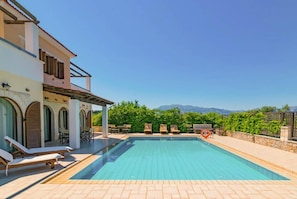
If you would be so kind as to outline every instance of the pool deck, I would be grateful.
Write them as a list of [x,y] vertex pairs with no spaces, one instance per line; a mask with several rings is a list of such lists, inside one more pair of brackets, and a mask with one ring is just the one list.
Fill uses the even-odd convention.
[[[277,199],[297,199],[297,154],[236,139],[231,137],[214,135],[213,139],[208,137],[207,141],[229,150],[280,174],[291,179],[286,181],[258,181],[248,180],[244,181],[236,180],[225,181],[221,180],[210,180],[198,181],[192,180],[172,181],[168,180],[156,181],[92,181],[73,181],[60,177],[68,171],[83,163],[82,160],[92,159],[92,154],[98,151],[106,146],[119,141],[127,135],[120,134],[110,134],[108,139],[104,139],[99,133],[94,141],[81,143],[81,148],[70,153],[52,170],[42,164],[13,169],[9,169],[9,175],[7,178],[3,170],[0,171],[0,198],[28,198],[32,199],[37,198],[79,198],[134,199],[169,198],[167,199],[190,198],[212,198],[217,199],[224,198],[245,198],[258,199],[262,198]],[[180,134],[184,136],[190,135],[198,136],[195,134]],[[205,169],[205,170],[195,172],[212,172]],[[153,135],[158,137],[158,134]],[[65,168],[71,168],[66,170]]]

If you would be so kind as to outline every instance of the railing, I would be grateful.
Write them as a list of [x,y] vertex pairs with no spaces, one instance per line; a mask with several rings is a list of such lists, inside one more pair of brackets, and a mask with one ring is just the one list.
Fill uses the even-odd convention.
[[[90,84],[91,86],[91,78],[92,76],[87,72],[80,67],[75,64],[71,62],[70,63],[70,73],[71,81],[72,85],[74,82],[76,83],[80,82],[78,83],[82,85],[84,84],[80,81],[82,80],[86,80],[85,81],[84,85],[85,84],[84,88],[76,85],[75,86],[80,89],[83,89],[83,91],[91,91]],[[81,79],[77,81],[76,81],[75,78]]]
[[37,58],[35,57],[37,56],[32,53],[17,45],[5,39],[0,37],[0,41],[2,41],[6,43],[7,44],[8,44],[13,47],[25,53],[26,53],[31,56],[35,58]]
[[[297,140],[297,113],[293,112],[271,112],[266,114],[267,117],[266,122],[269,122],[273,120],[280,121],[278,122],[283,123],[290,128],[291,132],[291,136],[293,140]],[[266,130],[264,131],[263,131],[259,134],[273,137],[280,137],[280,132],[273,134],[270,132]]]

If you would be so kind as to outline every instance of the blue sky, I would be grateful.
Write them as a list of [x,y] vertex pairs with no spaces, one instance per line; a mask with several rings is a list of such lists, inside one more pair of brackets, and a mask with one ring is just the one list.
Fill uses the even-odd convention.
[[53,0],[49,1],[31,0],[18,0],[21,4],[40,20],[40,26],[79,56],[71,60],[92,74],[92,93],[115,102],[138,100],[140,105],[145,105],[150,108],[156,108],[162,105],[177,104],[220,108],[232,110],[245,110],[257,108],[264,106],[275,106],[279,108],[287,104],[291,106],[297,105],[297,1],[293,0],[155,0]]

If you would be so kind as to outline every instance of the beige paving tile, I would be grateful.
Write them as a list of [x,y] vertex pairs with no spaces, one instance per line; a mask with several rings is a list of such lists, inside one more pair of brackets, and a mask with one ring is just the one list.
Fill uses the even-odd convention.
[[138,193],[139,194],[131,194],[129,198],[130,199],[142,199],[146,198],[146,194],[142,194]]
[[159,191],[151,190],[152,191],[148,191],[146,197],[146,198],[151,199],[156,199],[164,197],[163,196],[163,191]]
[[189,194],[189,199],[207,199],[207,197],[203,194],[191,194],[190,196]]
[[[297,154],[282,151],[269,148],[228,137],[216,136],[209,141],[255,162],[290,177],[290,181],[253,181],[249,180],[245,181],[227,181],[219,180],[197,181],[193,180],[185,181],[168,180],[158,181],[143,181],[139,180],[123,181],[111,181],[103,180],[99,181],[83,180],[68,180],[71,175],[97,158],[87,153],[81,154],[75,154],[61,162],[61,167],[54,171],[45,169],[44,167],[29,167],[24,174],[24,170],[18,170],[10,171],[11,180],[3,184],[0,188],[0,198],[5,198],[14,195],[14,198],[63,198],[125,198],[129,199],[156,198],[203,198],[263,198],[267,199],[274,198],[291,198],[297,199],[297,182],[295,174],[297,171]],[[124,135],[112,135],[112,139],[122,139]],[[74,165],[70,159],[77,161]],[[70,168],[69,170],[63,168],[63,166]],[[87,158],[85,162],[80,161]],[[60,170],[64,172],[55,173]],[[0,178],[0,182],[5,180]]]

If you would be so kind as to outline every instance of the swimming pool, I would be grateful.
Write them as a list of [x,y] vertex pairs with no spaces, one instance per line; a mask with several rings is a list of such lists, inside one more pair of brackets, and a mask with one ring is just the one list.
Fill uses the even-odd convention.
[[229,152],[195,137],[131,137],[126,140],[121,142],[112,148],[103,153],[101,157],[81,171],[70,178],[72,179],[107,180],[289,180],[280,175],[249,161]]

